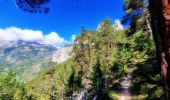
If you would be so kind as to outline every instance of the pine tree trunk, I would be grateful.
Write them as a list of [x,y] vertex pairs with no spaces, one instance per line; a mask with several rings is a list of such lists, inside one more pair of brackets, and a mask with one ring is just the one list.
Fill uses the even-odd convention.
[[157,53],[157,59],[159,66],[161,70],[161,74],[162,80],[163,85],[166,98],[166,99],[170,99],[170,93],[169,89],[170,85],[170,4],[169,0],[149,0],[150,9],[151,17],[151,22],[153,34],[155,42]]

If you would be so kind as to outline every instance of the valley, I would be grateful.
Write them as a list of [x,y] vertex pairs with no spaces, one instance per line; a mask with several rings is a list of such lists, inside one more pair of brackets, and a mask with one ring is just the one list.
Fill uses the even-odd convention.
[[[18,40],[20,41],[1,41],[0,50],[0,72],[9,71],[13,71],[20,74],[23,78],[25,80],[30,80],[35,78],[38,74],[40,72],[47,68],[56,64],[58,64],[64,61],[69,57],[68,52],[71,50],[69,49],[68,51],[64,50],[57,49],[57,48],[51,45],[43,44],[41,44],[37,42],[33,42]],[[56,55],[57,57],[57,58],[55,57]],[[67,48],[69,48],[68,46]],[[59,52],[60,51],[62,52]]]

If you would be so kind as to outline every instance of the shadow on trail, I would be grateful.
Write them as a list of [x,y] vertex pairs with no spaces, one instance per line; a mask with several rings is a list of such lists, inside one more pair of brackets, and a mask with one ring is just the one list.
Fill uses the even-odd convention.
[[144,97],[143,99],[149,100],[151,99],[155,99],[153,100],[157,99],[161,100],[163,96],[163,91],[161,85],[160,75],[160,71],[157,65],[156,59],[151,58],[149,59],[148,59],[140,63],[138,63],[136,64],[136,68],[133,73],[133,79],[131,88],[131,92],[133,96],[133,97],[137,97],[141,95],[145,96]]
[[[156,59],[152,58],[149,58],[144,61],[139,63],[136,63],[134,68],[129,68],[129,71],[127,75],[125,74],[114,76],[114,77],[111,81],[111,85],[108,91],[111,91],[116,94],[114,98],[120,100],[142,99],[143,100],[163,100],[163,90],[161,86],[160,74],[160,70],[157,66],[157,64]],[[112,100],[112,98],[110,98],[110,96],[109,92],[106,94],[102,96],[107,97],[107,99],[99,99],[102,100]]]

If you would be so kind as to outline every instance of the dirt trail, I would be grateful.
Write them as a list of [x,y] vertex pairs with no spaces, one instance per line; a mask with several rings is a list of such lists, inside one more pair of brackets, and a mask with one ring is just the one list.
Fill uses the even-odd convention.
[[132,75],[134,68],[129,68],[129,72],[128,72],[127,76],[124,77],[122,82],[121,83],[121,88],[122,90],[118,97],[118,100],[131,100],[131,96],[130,89],[132,79]]

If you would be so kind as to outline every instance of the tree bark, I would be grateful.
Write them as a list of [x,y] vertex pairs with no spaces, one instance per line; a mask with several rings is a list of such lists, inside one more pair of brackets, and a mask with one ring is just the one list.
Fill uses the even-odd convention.
[[163,85],[166,98],[166,99],[170,99],[170,90],[169,92],[170,84],[170,51],[170,4],[169,0],[149,0],[150,11],[151,15],[151,24],[154,38],[155,42],[156,49],[157,51],[157,59],[159,66],[161,70],[161,74],[162,80]]

